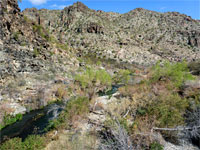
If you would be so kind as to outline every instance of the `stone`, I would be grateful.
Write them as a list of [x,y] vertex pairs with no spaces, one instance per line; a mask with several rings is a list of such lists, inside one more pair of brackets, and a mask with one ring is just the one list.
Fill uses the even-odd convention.
[[11,109],[13,109],[12,115],[20,114],[24,114],[26,112],[26,108],[25,107],[20,105],[21,104],[15,103],[10,103],[9,105]]
[[200,80],[189,80],[184,83],[184,87],[188,88],[199,89],[200,89]]
[[188,143],[187,143],[183,145],[175,145],[171,143],[167,142],[166,143],[164,146],[164,150],[198,150],[198,148],[193,146],[194,145],[192,145]]

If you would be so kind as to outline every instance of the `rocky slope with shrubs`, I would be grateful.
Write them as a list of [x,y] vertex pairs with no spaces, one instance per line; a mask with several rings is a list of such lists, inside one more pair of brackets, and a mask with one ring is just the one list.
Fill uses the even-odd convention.
[[[68,74],[69,76],[72,69],[77,70],[78,62],[74,54],[61,48],[62,44],[56,41],[50,43],[51,38],[49,33],[41,26],[35,22],[30,20],[21,13],[16,0],[2,0],[0,3],[0,70],[0,103],[1,101],[0,110],[1,118],[5,111],[8,113],[17,113],[22,112],[27,109],[32,109],[40,107],[46,105],[51,96],[49,98],[45,93],[53,88],[54,81],[58,80]],[[38,93],[40,98],[36,98],[38,95]],[[13,102],[13,105],[9,104]]]
[[[6,128],[23,118],[22,114],[39,108],[43,110],[44,105],[61,103],[62,110],[58,116],[58,111],[47,111],[48,114],[53,112],[53,118],[45,128],[44,134],[30,135],[25,139],[15,135],[10,139],[0,136],[0,150],[7,150],[56,150],[133,150],[198,150],[200,146],[200,63],[200,21],[176,12],[160,13],[138,8],[125,14],[92,10],[80,2],[74,4],[61,10],[50,10],[44,9],[38,10],[33,8],[20,11],[16,0],[0,0],[0,7],[0,126],[0,135],[5,132]],[[29,122],[34,123],[45,114],[40,113]]]
[[98,11],[90,9],[81,2],[77,2],[71,6],[67,7],[62,10],[48,10],[44,9],[38,10],[36,8],[26,9],[23,12],[24,15],[32,19],[46,27],[59,41],[80,51],[79,55],[91,55],[104,58],[111,59],[132,64],[146,65],[150,65],[160,60],[166,59],[172,61],[188,60],[190,61],[200,58],[199,52],[200,46],[200,24],[198,20],[195,20],[188,16],[175,12],[160,13],[143,9],[144,8],[138,8],[124,14],[120,14],[111,12],[106,12],[99,10]]

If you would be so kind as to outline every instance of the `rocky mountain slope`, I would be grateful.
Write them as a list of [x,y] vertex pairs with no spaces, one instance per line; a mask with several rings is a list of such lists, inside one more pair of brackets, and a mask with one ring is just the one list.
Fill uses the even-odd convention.
[[98,57],[116,60],[122,62],[127,62],[131,64],[147,65],[151,65],[159,60],[163,60],[166,59],[172,61],[188,60],[190,61],[195,60],[200,58],[200,22],[191,18],[191,17],[175,12],[160,13],[143,9],[144,8],[138,8],[125,14],[121,14],[109,12],[104,12],[100,10],[97,11],[90,9],[81,2],[77,2],[71,6],[67,7],[62,10],[48,10],[44,9],[38,10],[34,8],[24,10],[23,14],[28,17],[45,26],[60,41],[80,51],[79,55],[93,55]]
[[[0,94],[1,110],[0,114],[4,113],[5,110],[18,111],[15,113],[23,112],[26,108],[21,108],[19,104],[26,106],[31,109],[33,109],[47,104],[49,98],[44,97],[37,102],[33,97],[37,96],[40,90],[41,95],[44,95],[45,91],[52,87],[52,83],[57,79],[70,74],[71,67],[72,68],[76,69],[78,64],[75,55],[72,53],[68,52],[49,42],[50,37],[48,32],[43,27],[38,25],[36,22],[32,21],[27,18],[21,13],[16,0],[2,0],[0,3],[0,71]],[[10,105],[11,102],[15,104]]]

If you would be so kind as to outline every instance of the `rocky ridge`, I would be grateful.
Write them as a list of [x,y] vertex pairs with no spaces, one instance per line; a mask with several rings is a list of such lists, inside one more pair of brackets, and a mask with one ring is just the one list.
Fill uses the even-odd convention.
[[55,35],[58,40],[78,50],[78,55],[91,55],[107,59],[110,59],[131,64],[136,64],[146,66],[152,65],[159,60],[179,61],[184,60],[192,61],[200,58],[200,24],[198,20],[195,20],[188,16],[175,12],[160,13],[139,8],[133,10],[127,13],[123,14],[114,13],[110,12],[106,12],[99,10],[98,11],[90,9],[81,2],[77,2],[72,5],[61,10],[48,10],[44,9],[38,10],[36,8],[26,9],[23,12],[24,15],[34,20],[48,28],[51,33]]

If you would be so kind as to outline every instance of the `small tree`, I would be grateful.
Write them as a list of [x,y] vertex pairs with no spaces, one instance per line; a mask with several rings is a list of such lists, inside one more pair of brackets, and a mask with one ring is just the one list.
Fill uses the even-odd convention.
[[80,84],[81,88],[88,94],[90,100],[91,99],[92,99],[95,94],[99,91],[101,90],[105,90],[107,88],[111,87],[112,79],[112,77],[104,70],[103,69],[97,70],[90,68],[88,68],[81,74],[76,75],[75,80],[76,81]]

